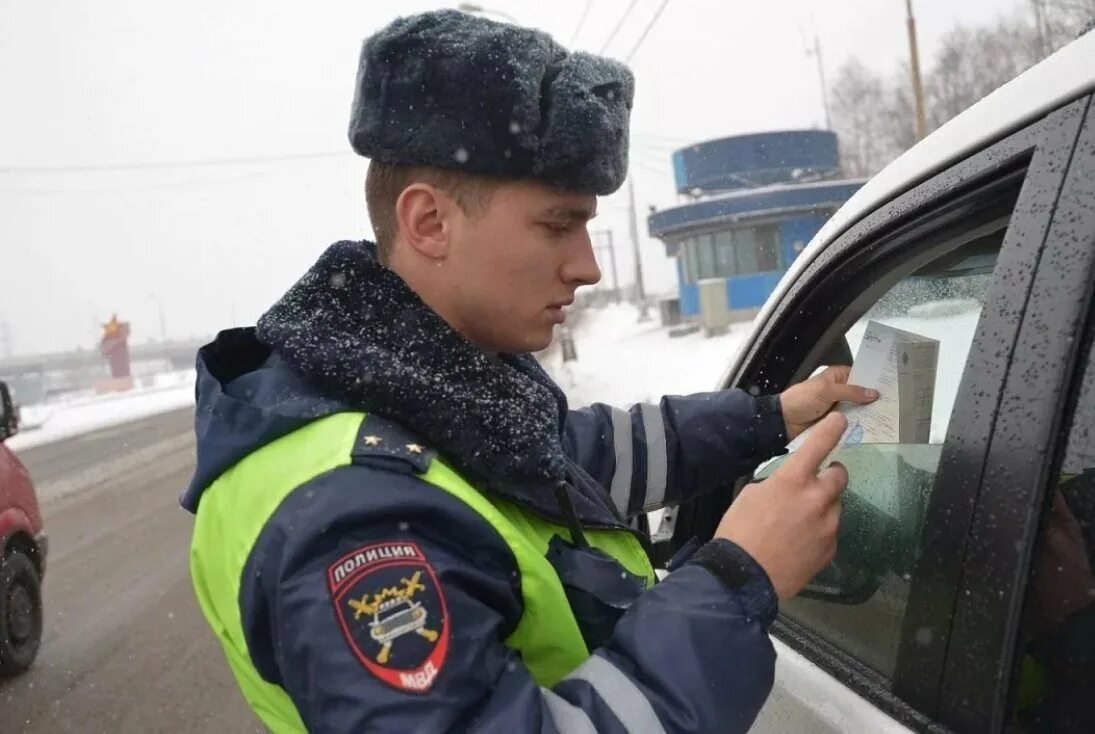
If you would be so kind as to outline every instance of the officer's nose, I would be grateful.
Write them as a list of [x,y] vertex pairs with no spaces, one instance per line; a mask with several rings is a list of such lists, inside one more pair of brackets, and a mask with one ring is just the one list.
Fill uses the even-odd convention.
[[561,269],[561,274],[563,281],[576,288],[583,285],[593,285],[601,280],[601,272],[597,263],[589,232],[584,226],[580,231],[566,251],[566,256]]

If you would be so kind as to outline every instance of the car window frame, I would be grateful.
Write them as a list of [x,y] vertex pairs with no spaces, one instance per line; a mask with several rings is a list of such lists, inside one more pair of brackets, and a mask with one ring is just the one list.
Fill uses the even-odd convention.
[[[898,251],[901,246],[926,239],[925,227],[939,229],[939,213],[961,198],[1022,170],[1023,180],[1011,217],[1000,258],[1010,274],[1007,287],[994,286],[973,343],[1003,345],[1007,353],[1018,336],[1023,310],[1034,279],[1035,268],[1050,222],[1050,217],[1088,100],[1087,96],[1067,104],[946,169],[874,210],[826,248],[799,276],[752,341],[751,349],[724,387],[739,386],[755,394],[778,391],[802,374],[788,375],[789,359],[765,349],[780,341],[775,335],[803,326],[800,309],[821,281],[848,272],[849,262],[861,257],[856,273]],[[939,701],[954,606],[959,589],[967,543],[988,449],[987,440],[969,440],[956,444],[950,434],[974,436],[979,426],[993,427],[997,406],[987,409],[971,396],[1002,394],[1008,359],[991,357],[999,350],[980,350],[976,368],[971,368],[972,350],[952,417],[948,440],[937,482],[955,485],[955,477],[967,477],[957,484],[962,491],[935,492],[925,521],[933,526],[932,547],[940,550],[919,567],[911,590],[899,661],[890,691],[884,678],[793,621],[781,616],[773,629],[775,635],[902,723],[918,729],[939,720]],[[925,646],[908,644],[925,621],[944,631]],[[818,351],[824,350],[820,336],[800,340]],[[720,508],[715,497],[713,510],[720,515],[729,498],[724,492]],[[949,212],[961,216],[960,205]],[[799,362],[809,365],[809,354]]]
[[1095,166],[1095,107],[1090,96],[1059,131],[1067,136],[1077,118],[1080,123],[1034,277],[989,448],[988,461],[993,468],[982,482],[970,534],[978,540],[968,546],[940,697],[940,716],[951,725],[962,730],[1000,730],[1010,715],[1009,691],[1014,684],[1014,665],[1035,544],[1046,509],[1045,497],[1064,446],[1058,446],[1074,394],[1085,325],[1095,296]]

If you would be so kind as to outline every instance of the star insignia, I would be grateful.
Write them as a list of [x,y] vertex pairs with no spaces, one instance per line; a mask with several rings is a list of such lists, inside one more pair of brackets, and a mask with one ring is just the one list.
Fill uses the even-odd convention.
[[417,443],[406,444],[406,449],[410,452],[414,454],[421,454],[425,448]]
[[382,437],[375,435],[369,435],[364,437],[364,442],[366,446],[378,446],[382,441]]

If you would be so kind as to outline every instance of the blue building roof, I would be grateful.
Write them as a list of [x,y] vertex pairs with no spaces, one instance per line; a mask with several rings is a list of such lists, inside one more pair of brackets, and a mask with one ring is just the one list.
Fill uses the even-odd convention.
[[648,217],[648,225],[651,236],[663,238],[730,221],[757,217],[799,213],[839,208],[867,179],[856,179],[799,184],[787,183],[740,190],[655,212]]
[[839,171],[838,141],[834,132],[823,130],[788,130],[735,136],[703,142],[676,151],[672,156],[676,187],[680,194],[711,193],[783,183],[834,177]]

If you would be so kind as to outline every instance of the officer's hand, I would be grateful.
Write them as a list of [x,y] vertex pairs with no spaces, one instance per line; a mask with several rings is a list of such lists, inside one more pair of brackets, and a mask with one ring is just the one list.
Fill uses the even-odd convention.
[[793,439],[829,412],[837,402],[844,401],[859,405],[869,404],[879,398],[878,391],[848,384],[851,368],[846,366],[832,366],[803,382],[792,386],[780,395],[781,406],[789,440]]
[[733,541],[752,556],[767,573],[780,600],[785,601],[799,592],[834,557],[841,506],[841,495],[848,482],[847,470],[841,465],[833,464],[819,474],[819,466],[836,446],[848,422],[842,414],[832,414],[821,421],[799,449],[762,484],[751,484],[745,487],[726,512],[715,535]]

